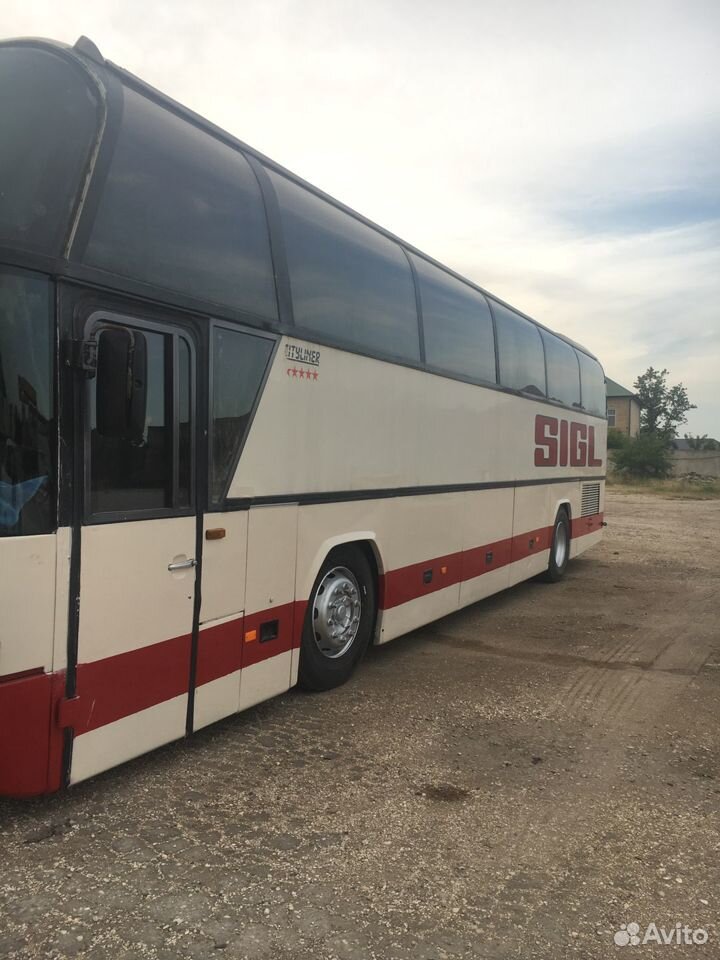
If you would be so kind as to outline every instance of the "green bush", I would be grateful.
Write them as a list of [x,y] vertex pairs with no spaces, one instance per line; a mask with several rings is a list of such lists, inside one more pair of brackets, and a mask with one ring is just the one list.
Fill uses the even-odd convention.
[[648,433],[642,434],[630,440],[615,452],[614,458],[616,469],[621,472],[631,476],[654,478],[663,478],[669,476],[671,471],[671,458],[667,441],[664,437]]
[[628,444],[630,439],[627,434],[614,427],[609,427],[607,434],[607,448],[614,450],[620,449]]

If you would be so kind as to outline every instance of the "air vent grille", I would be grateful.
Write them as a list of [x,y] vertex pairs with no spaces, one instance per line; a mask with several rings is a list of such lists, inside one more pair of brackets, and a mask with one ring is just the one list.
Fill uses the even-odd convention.
[[581,516],[588,516],[594,515],[600,512],[600,483],[588,483],[582,485]]

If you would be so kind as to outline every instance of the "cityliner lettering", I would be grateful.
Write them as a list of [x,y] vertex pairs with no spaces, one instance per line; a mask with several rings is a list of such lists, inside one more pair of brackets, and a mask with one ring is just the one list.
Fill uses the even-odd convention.
[[320,351],[303,346],[288,343],[285,347],[285,355],[287,359],[297,363],[303,363],[315,366],[319,366],[320,355]]
[[602,466],[603,461],[595,456],[595,427],[584,423],[537,414],[535,421],[535,447],[534,462],[535,466],[569,466],[577,467],[584,466],[597,467]]

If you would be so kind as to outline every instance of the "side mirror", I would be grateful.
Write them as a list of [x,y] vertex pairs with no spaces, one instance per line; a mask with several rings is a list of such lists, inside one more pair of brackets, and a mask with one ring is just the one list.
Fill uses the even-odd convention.
[[141,440],[145,430],[147,397],[147,342],[143,333],[122,327],[109,327],[99,330],[98,339],[96,384],[96,421],[97,431],[101,436],[129,440]]

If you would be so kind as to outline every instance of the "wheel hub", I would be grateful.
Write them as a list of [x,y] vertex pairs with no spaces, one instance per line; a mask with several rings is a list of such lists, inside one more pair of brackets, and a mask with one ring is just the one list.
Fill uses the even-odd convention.
[[327,572],[318,586],[313,599],[313,633],[318,650],[327,658],[334,659],[346,653],[355,639],[359,628],[362,609],[361,593],[358,582],[352,571],[345,567],[335,567]]

